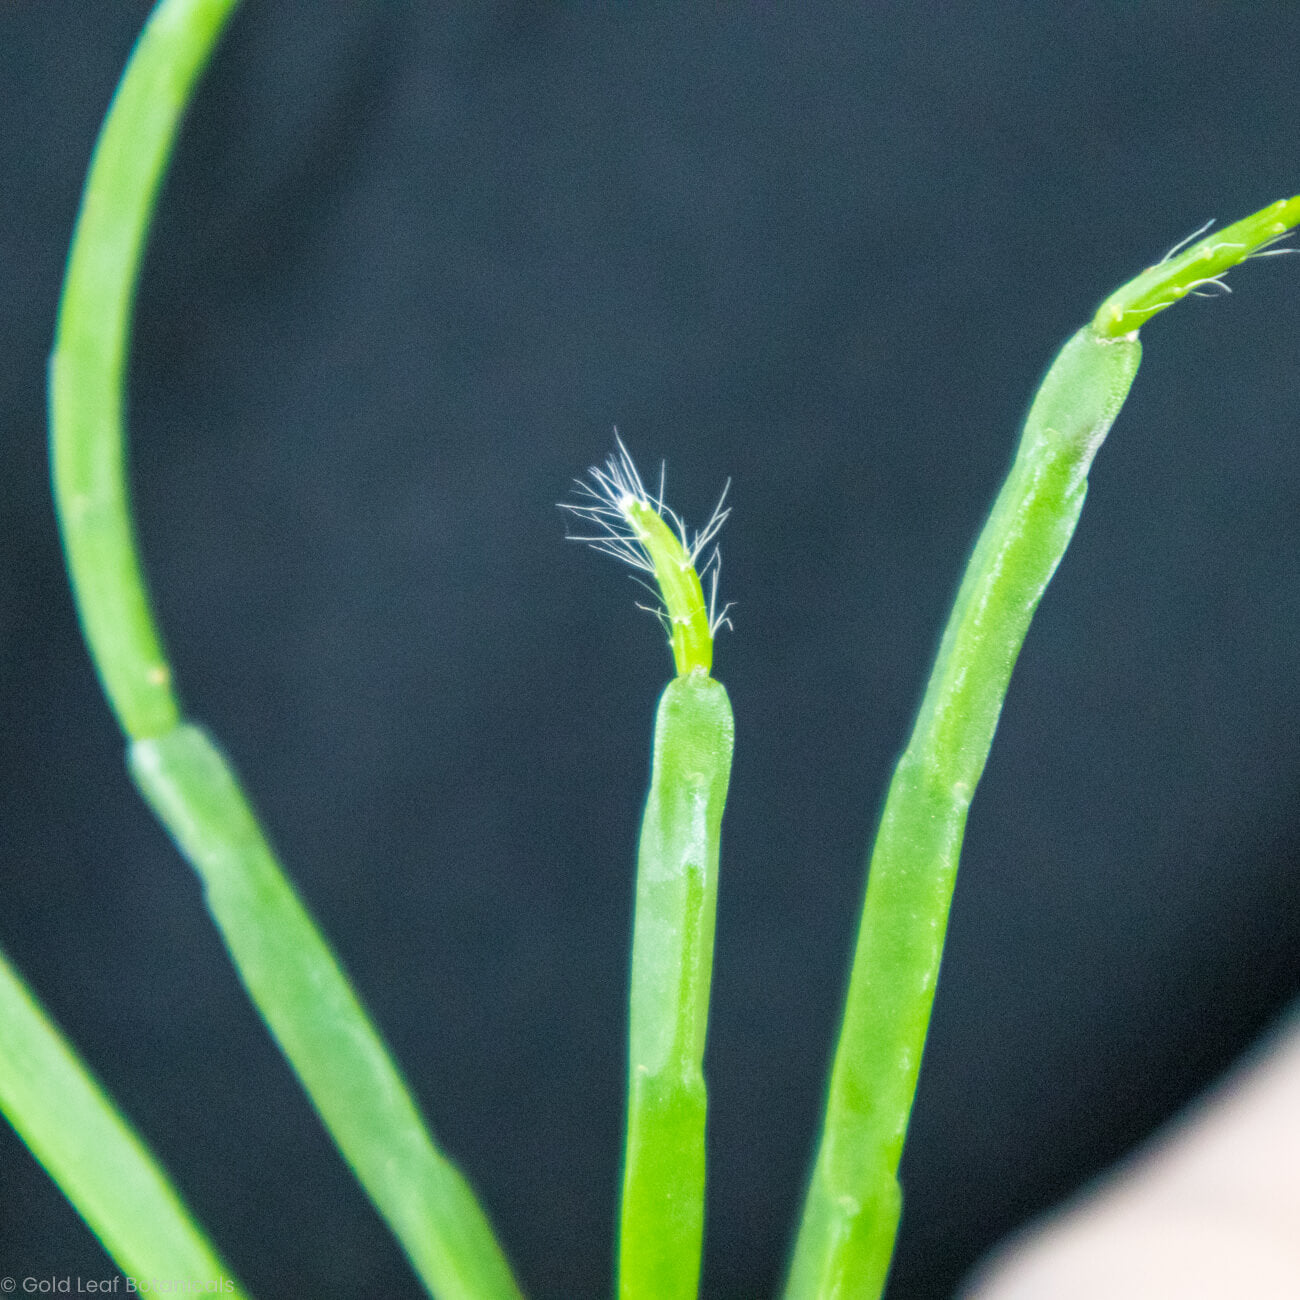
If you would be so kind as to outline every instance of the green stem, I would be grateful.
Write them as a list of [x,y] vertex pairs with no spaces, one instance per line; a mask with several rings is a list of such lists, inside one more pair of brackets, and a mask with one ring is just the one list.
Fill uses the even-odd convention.
[[129,749],[130,769],[138,787],[203,880],[207,905],[224,937],[241,978],[356,1176],[405,1248],[418,1274],[441,1300],[482,1300],[520,1295],[486,1217],[464,1178],[431,1141],[409,1090],[333,954],[280,868],[227,761],[203,730],[184,723],[166,736],[135,741]]
[[125,375],[140,262],[160,185],[194,87],[235,7],[235,0],[162,0],[145,27],[112,102],[92,158],[67,267],[50,365],[51,450],[54,486],[65,550],[80,617],[107,697],[125,731],[131,736],[158,735],[176,725],[180,713],[171,685],[171,674],[149,603],[134,537],[126,472]]
[[[721,620],[706,597],[695,562],[726,520],[725,490],[707,524],[690,541],[682,519],[648,492],[626,448],[618,438],[616,452],[578,488],[584,500],[562,506],[595,527],[594,535],[579,538],[653,576],[663,601],[662,618],[668,632],[678,675],[663,692],[656,717],[651,776],[639,847],[631,977],[627,1132],[622,1195],[618,1271],[619,1300],[690,1300],[698,1293],[705,1214],[707,1098],[703,1067],[712,968],[721,823],[729,781],[734,739],[733,717],[726,690],[710,676],[714,633]],[[712,596],[716,593],[717,549],[705,564]]]
[[6,958],[0,952],[0,1108],[34,1156],[42,1164],[127,1276],[181,1279],[199,1284],[229,1281],[228,1295],[247,1296],[206,1238],[154,1157],[123,1117]]
[[424,1126],[408,1088],[340,966],[273,856],[227,761],[200,730],[183,722],[146,592],[130,514],[123,413],[125,366],[139,264],[160,185],[188,99],[234,6],[234,0],[161,0],[137,45],[96,145],[70,257],[51,365],[51,437],[55,496],[76,600],[88,644],[110,703],[130,740],[130,767],[138,785],[204,882],[208,904],[243,981],[341,1150],[431,1292],[445,1300],[512,1300],[521,1293],[468,1184],[435,1145]]
[[734,728],[727,691],[701,668],[673,680],[663,693],[656,720],[651,780],[639,846],[631,985],[627,1136],[620,1229],[619,1290],[620,1300],[688,1300],[698,1292],[704,1221],[706,1090],[702,1071],[711,977],[721,822],[730,773]]
[[653,507],[642,501],[631,500],[624,505],[624,512],[629,528],[649,559],[664,602],[664,618],[670,630],[670,642],[678,674],[683,676],[699,668],[707,674],[712,668],[713,632],[707,602],[694,560],[680,538]]
[[1272,242],[1300,217],[1300,200],[1280,202],[1156,265],[1106,300],[1094,321],[1069,339],[1049,370],[1029,412],[1016,458],[968,563],[907,748],[894,771],[875,844],[841,1029],[832,1067],[823,1127],[787,1285],[786,1300],[872,1300],[884,1291],[901,1205],[897,1172],[919,1071],[937,979],[967,810],[984,767],[1014,664],[1038,603],[1068,544],[1084,502],[1089,466],[1126,396],[1140,361],[1137,325]]

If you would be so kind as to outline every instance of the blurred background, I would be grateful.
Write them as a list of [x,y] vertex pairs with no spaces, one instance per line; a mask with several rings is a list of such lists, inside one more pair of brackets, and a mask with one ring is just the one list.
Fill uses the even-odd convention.
[[[708,1074],[712,1096],[705,1296],[748,1300],[777,1288],[808,1167],[864,879],[863,854],[969,547],[1011,455],[1018,422],[1054,350],[1108,292],[1212,216],[1228,222],[1299,188],[1300,10],[1284,3],[684,4],[362,3],[246,0],[197,97],[162,201],[139,301],[131,395],[134,488],[144,555],[184,700],[233,755],[289,871],[350,969],[445,1145],[479,1189],[532,1296],[576,1300],[608,1294],[618,1180],[632,867],[654,707],[672,660],[625,571],[565,540],[558,502],[619,431],[649,476],[666,459],[670,502],[698,525],[730,476],[735,512],[722,537],[724,598],[737,602],[715,664],[737,710],[736,761],[724,840]],[[1080,528],[1028,638],[971,820],[927,1056],[902,1171],[906,1210],[889,1300],[946,1296],[990,1245],[1102,1169],[1209,1083],[1300,991],[1300,442],[1300,265],[1285,257],[1234,272],[1234,297],[1186,305],[1148,325],[1144,368],[1096,467]],[[63,262],[94,135],[148,4],[10,0],[0,18],[0,941],[162,1157],[251,1290],[265,1296],[416,1297],[418,1284],[334,1153],[236,982],[189,871],[134,795],[69,602],[47,486],[43,382]],[[104,1275],[107,1258],[7,1127],[0,1134],[0,1261],[8,1273]]]

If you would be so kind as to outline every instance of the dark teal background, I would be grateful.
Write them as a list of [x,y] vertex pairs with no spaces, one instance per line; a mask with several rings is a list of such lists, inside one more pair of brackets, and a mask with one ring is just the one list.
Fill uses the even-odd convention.
[[[556,503],[620,431],[648,474],[667,458],[670,501],[699,524],[730,475],[736,513],[723,534],[723,595],[737,603],[715,665],[737,710],[736,763],[724,839],[709,1071],[712,1095],[706,1297],[745,1300],[776,1289],[812,1144],[874,819],[967,552],[1013,448],[1016,425],[1055,349],[1109,291],[1213,215],[1227,222],[1300,188],[1300,9],[1280,3],[435,5],[247,0],[199,95],[163,200],[140,301],[132,400],[134,479],[145,557],[185,701],[236,759],[290,871],[347,962],[445,1144],[479,1188],[533,1297],[576,1300],[607,1294],[616,1202],[633,853],[655,700],[672,667],[662,636],[613,562],[566,543]],[[905,1223],[889,1300],[946,1296],[989,1244],[1104,1166],[1210,1080],[1300,989],[1300,257],[1242,267],[1230,299],[1189,303],[1146,327],[1147,361],[1096,468],[1079,532],[1030,634],[975,807],[905,1168]],[[156,1148],[253,1292],[265,1297],[414,1297],[417,1284],[332,1151],[233,978],[189,872],[134,797],[66,595],[46,480],[42,375],[77,197],[97,126],[147,5],[10,0],[0,18],[0,940]],[[7,1129],[0,1133],[0,1273],[102,1277],[110,1265]]]

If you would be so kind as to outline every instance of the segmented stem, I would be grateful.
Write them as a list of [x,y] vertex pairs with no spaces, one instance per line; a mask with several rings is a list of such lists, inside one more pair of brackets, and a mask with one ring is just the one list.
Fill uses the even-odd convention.
[[514,1300],[520,1293],[489,1224],[467,1183],[431,1140],[405,1082],[338,962],[275,859],[227,760],[201,730],[183,722],[146,592],[129,510],[123,389],[132,309],[141,255],[162,177],[193,88],[234,6],[234,0],[162,0],[154,12],[124,74],[95,149],[70,256],[51,365],[51,436],[55,495],[72,582],[87,641],[108,698],[131,742],[130,767],[139,788],[203,881],[208,904],[243,982],[351,1167],[393,1230],[428,1289],[441,1300]]
[[717,550],[706,561],[711,593],[706,601],[697,562],[726,520],[725,489],[707,525],[691,539],[679,516],[664,504],[662,482],[657,496],[650,495],[621,439],[614,454],[577,486],[586,500],[562,506],[597,527],[596,535],[577,538],[619,558],[655,580],[678,674],[661,696],[655,723],[651,777],[639,844],[631,978],[626,1140],[619,1239],[618,1284],[619,1300],[693,1300],[698,1291],[704,1223],[706,1096],[703,1066],[712,964],[721,824],[732,761],[734,724],[726,689],[710,676],[714,632],[727,615],[716,611]]
[[875,841],[842,1024],[831,1073],[823,1127],[785,1293],[787,1300],[874,1300],[886,1282],[901,1205],[897,1173],[926,1037],[968,806],[983,770],[1013,668],[1036,607],[1073,533],[1085,497],[1089,465],[1127,396],[1141,357],[1137,328],[1149,317],[1273,242],[1300,219],[1300,198],[1278,203],[1160,262],[1109,297],[1092,321],[1066,343],[1046,375],[1028,414],[1014,463],[969,560],[908,745],[894,772]]
[[618,1288],[621,1300],[692,1300],[698,1291],[704,1223],[706,1094],[703,1066],[712,965],[721,826],[730,773],[734,728],[726,689],[700,669],[673,680],[663,693],[656,718],[652,771],[639,846],[631,981],[627,1126],[620,1229]]

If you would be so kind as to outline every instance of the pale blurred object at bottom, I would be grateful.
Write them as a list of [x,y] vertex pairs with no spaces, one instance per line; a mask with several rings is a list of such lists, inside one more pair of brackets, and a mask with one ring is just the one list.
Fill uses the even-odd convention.
[[973,1275],[960,1294],[961,1300],[1212,1300],[1300,1300],[1300,1016],[1294,1013],[1217,1087],[1079,1198],[998,1249]]

